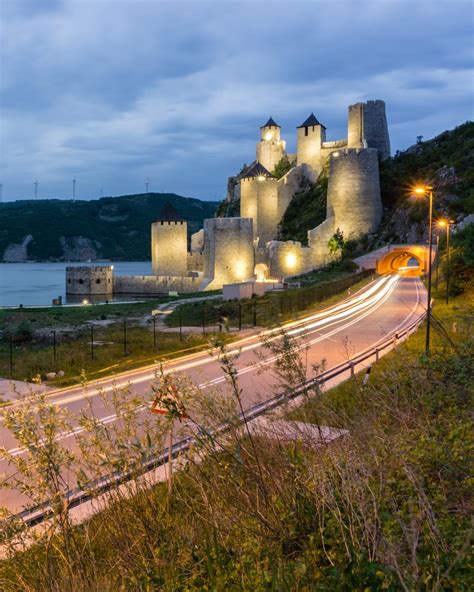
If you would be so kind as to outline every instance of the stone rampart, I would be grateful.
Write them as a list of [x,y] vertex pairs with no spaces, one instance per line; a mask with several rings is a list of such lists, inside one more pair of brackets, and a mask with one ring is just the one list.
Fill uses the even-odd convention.
[[345,239],[357,239],[364,235],[375,231],[381,221],[382,213],[382,205],[380,193],[378,158],[377,149],[345,149],[331,153],[329,164],[329,177],[327,203],[327,216],[325,221],[316,228],[308,232],[309,245],[313,254],[313,261],[316,266],[325,265],[335,258],[329,253],[328,242],[337,229],[341,230]]
[[203,288],[208,289],[216,289],[221,288],[223,284],[236,283],[253,278],[254,267],[253,226],[251,218],[216,218],[204,220],[204,232],[205,236],[204,247],[204,271]]
[[112,294],[113,288],[113,266],[71,266],[66,268],[66,294],[75,295],[105,295]]
[[165,294],[171,291],[183,292],[184,293],[196,292],[200,289],[200,285],[202,280],[202,274],[197,274],[183,277],[150,275],[138,276],[115,276],[113,282],[113,288],[114,294],[154,295]]
[[266,242],[275,238],[277,234],[278,225],[281,219],[279,215],[278,192],[278,180],[274,177],[246,177],[241,180],[241,216],[244,218],[251,218],[253,221],[253,235],[255,239],[259,238],[259,245],[263,246]]

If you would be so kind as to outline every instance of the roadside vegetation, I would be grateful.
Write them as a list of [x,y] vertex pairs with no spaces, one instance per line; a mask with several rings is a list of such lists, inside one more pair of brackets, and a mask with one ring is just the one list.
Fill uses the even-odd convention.
[[[36,529],[34,545],[20,523],[4,512],[3,541],[7,558],[0,565],[0,583],[5,592],[51,590],[69,592],[96,590],[279,590],[438,591],[469,592],[474,586],[470,549],[472,534],[472,456],[474,446],[472,414],[474,291],[471,276],[463,282],[462,293],[443,304],[445,284],[441,282],[435,296],[431,353],[424,355],[424,327],[376,364],[366,385],[361,374],[322,394],[316,384],[305,391],[300,407],[285,406],[280,410],[287,419],[313,424],[317,428],[312,440],[278,437],[276,433],[255,433],[246,422],[243,426],[237,421],[243,405],[233,355],[220,340],[211,342],[213,351],[219,350],[228,389],[205,391],[171,374],[166,387],[173,385],[188,415],[187,426],[196,434],[196,446],[178,462],[184,470],[175,474],[171,484],[148,487],[141,480],[113,490],[107,502],[96,500],[96,509],[104,509],[80,526],[73,526],[64,495],[75,481],[84,487],[93,477],[118,470],[139,474],[141,462],[164,449],[175,414],[156,420],[151,414],[140,429],[135,409],[160,393],[165,383],[158,376],[152,392],[133,397],[126,388],[100,397],[123,420],[118,424],[100,424],[86,408],[78,422],[39,397],[36,413],[27,405],[6,412],[4,421],[27,452],[26,457],[14,457],[3,451],[18,472],[2,486],[18,488],[35,504],[53,499],[53,517],[47,529]],[[306,357],[297,340],[283,334],[280,342],[267,342],[268,352],[279,356],[275,371],[282,392],[292,393],[306,372]],[[79,438],[82,457],[76,457],[56,435],[69,429],[78,424],[86,430]],[[347,430],[346,435],[329,444],[317,435],[324,426]],[[226,434],[212,433],[224,420],[229,423]],[[316,374],[325,366],[323,361],[312,370]]]

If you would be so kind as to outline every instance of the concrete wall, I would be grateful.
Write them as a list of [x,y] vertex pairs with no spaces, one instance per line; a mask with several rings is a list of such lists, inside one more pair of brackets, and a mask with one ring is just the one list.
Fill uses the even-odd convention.
[[320,174],[323,164],[321,160],[321,148],[322,144],[325,140],[325,129],[320,125],[316,125],[314,126],[301,127],[297,128],[297,165],[306,164],[310,166],[316,178]]
[[113,282],[113,289],[115,294],[128,294],[145,295],[166,294],[170,291],[185,292],[183,293],[196,292],[199,290],[202,279],[202,274],[197,274],[194,276],[185,276],[181,277],[171,276],[158,276],[154,275],[146,276],[115,276]]
[[151,225],[151,236],[152,264],[153,274],[164,276],[183,276],[187,274],[188,267],[187,258],[187,223],[184,221],[157,221]]
[[254,295],[259,296],[263,296],[265,293],[265,284],[263,283],[255,282],[245,282],[233,284],[227,284],[223,286],[223,300],[227,300],[242,299],[250,298]]
[[248,177],[241,180],[241,205],[240,212],[242,218],[251,218],[253,221],[253,235],[254,239],[259,239],[259,245],[263,246],[268,241],[274,239],[277,235],[278,225],[281,219],[279,215],[278,192],[278,181],[276,178],[264,177]]
[[354,148],[367,147],[377,149],[382,160],[390,157],[390,142],[384,101],[380,100],[374,100],[363,103],[359,103],[349,106],[348,111],[348,148]]
[[112,266],[96,266],[86,267],[88,266],[74,267],[66,267],[66,293],[73,295],[103,295],[112,294],[113,286],[113,270]]
[[220,289],[224,284],[241,282],[253,277],[254,269],[253,230],[252,220],[247,218],[217,218],[204,220],[204,231],[205,235],[204,248],[204,270],[203,289]]

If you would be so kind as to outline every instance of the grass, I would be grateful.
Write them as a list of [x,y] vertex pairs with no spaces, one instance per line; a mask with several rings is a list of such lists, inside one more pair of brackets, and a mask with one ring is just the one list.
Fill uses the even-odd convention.
[[[315,391],[301,408],[291,413],[291,418],[349,429],[349,435],[332,445],[311,447],[300,443],[244,437],[238,427],[218,442],[205,437],[189,458],[186,470],[176,475],[170,498],[164,485],[147,488],[131,488],[131,498],[115,492],[110,506],[79,527],[69,526],[59,504],[57,524],[35,546],[12,555],[0,565],[0,579],[5,592],[43,590],[70,592],[93,590],[249,590],[394,591],[403,590],[467,592],[474,587],[473,575],[469,568],[470,515],[472,507],[471,461],[474,448],[472,424],[472,327],[473,315],[472,290],[444,305],[441,291],[436,295],[435,314],[442,319],[448,334],[433,333],[431,356],[423,355],[423,328],[378,363],[367,386],[357,377],[322,395]],[[100,461],[114,459],[113,449],[124,450],[124,459],[144,453],[133,426],[124,427],[124,442],[109,427],[97,432]],[[210,405],[200,425],[220,424],[222,416],[238,409],[239,389],[237,384],[219,399],[214,392],[203,405]],[[45,461],[33,446],[28,472]],[[225,373],[232,382],[232,360],[223,360]],[[287,357],[290,367],[298,366],[298,360],[289,348]],[[196,406],[202,404],[195,389],[189,393]],[[204,462],[194,463],[199,449],[207,456]],[[56,416],[45,415],[49,431]],[[19,432],[20,439],[32,432],[26,429]],[[93,463],[95,457],[89,449],[88,463]],[[21,424],[19,411],[12,426]]]

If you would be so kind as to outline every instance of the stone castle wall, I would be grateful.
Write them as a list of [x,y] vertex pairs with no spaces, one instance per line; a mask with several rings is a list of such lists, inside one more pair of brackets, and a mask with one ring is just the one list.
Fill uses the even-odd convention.
[[382,160],[390,157],[390,142],[384,101],[380,100],[374,100],[363,103],[357,103],[348,107],[348,148],[354,148],[367,147],[377,149]]
[[187,261],[187,223],[184,221],[157,221],[151,225],[151,236],[152,264],[153,274],[164,276],[177,276],[186,275],[188,270]]
[[204,220],[205,241],[204,246],[204,256],[203,289],[216,289],[221,288],[223,284],[240,282],[253,277],[254,269],[253,228],[252,220],[248,218],[217,218]]
[[278,203],[278,179],[270,177],[248,177],[241,180],[241,202],[240,213],[242,218],[251,218],[253,221],[253,239],[259,239],[259,245],[263,246],[268,241],[276,237],[278,225],[281,219]]
[[325,265],[334,258],[328,251],[328,242],[338,228],[342,231],[345,239],[356,239],[375,230],[380,223],[382,215],[382,205],[380,193],[378,158],[378,152],[374,149],[345,149],[331,153],[329,164],[329,177],[327,203],[327,219],[316,228],[308,232],[309,244],[313,253],[313,264],[318,265]]
[[271,241],[267,246],[268,254],[270,277],[281,280],[286,277],[300,274],[310,270],[312,266],[311,250],[307,247],[302,247],[301,243],[296,241]]
[[113,266],[81,266],[75,267],[71,266],[66,268],[66,294],[77,295],[105,295],[112,294],[113,288]]
[[295,193],[312,180],[312,172],[309,166],[304,164],[293,167],[286,175],[278,180],[277,188],[278,200],[277,216],[279,225]]
[[115,294],[146,295],[152,295],[167,294],[171,291],[182,292],[187,293],[199,291],[202,278],[202,274],[196,274],[192,276],[184,276],[180,277],[174,276],[159,276],[155,275],[133,276],[115,276],[113,280],[113,290]]

